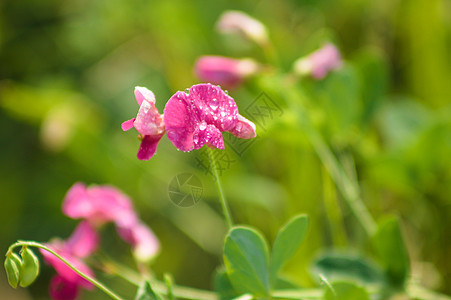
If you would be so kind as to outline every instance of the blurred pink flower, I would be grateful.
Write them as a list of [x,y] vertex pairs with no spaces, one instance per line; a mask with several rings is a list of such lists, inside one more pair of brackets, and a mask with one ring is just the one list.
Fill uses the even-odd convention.
[[228,131],[240,138],[248,139],[256,136],[255,125],[250,121],[239,115],[237,106],[234,100],[223,91],[220,87],[208,83],[194,85],[189,90],[189,94],[179,91],[170,98],[165,107],[164,112],[164,120],[166,127],[167,134],[169,139],[178,149],[186,152],[195,149],[199,149],[204,145],[224,149],[224,144],[222,132]]
[[63,203],[63,212],[68,216],[75,219],[82,218],[97,227],[109,222],[115,223],[118,232],[121,237],[132,246],[135,257],[141,261],[146,261],[153,257],[158,253],[159,247],[159,243],[153,232],[145,225],[140,221],[135,212],[130,198],[114,187],[108,186],[93,186],[88,188],[82,183],[75,183],[67,193]]
[[313,78],[317,79],[321,79],[325,77],[329,71],[334,70],[338,68],[342,65],[342,61],[340,53],[336,47],[332,44],[328,43],[318,50],[305,57],[298,59],[294,64],[294,69],[297,74],[303,75],[310,74]]
[[137,101],[140,106],[137,117],[123,122],[121,126],[125,132],[133,127],[140,133],[141,144],[137,155],[139,160],[148,160],[155,154],[158,143],[164,134],[165,129],[162,115],[160,115],[155,105],[156,100],[154,95],[151,91],[144,87],[135,87],[135,96]]
[[62,207],[63,213],[70,217],[75,219],[82,218],[97,226],[101,225],[107,222],[112,222],[119,223],[123,225],[127,225],[136,223],[137,217],[135,213],[130,199],[120,191],[113,187],[107,185],[87,187],[82,183],[75,183],[66,194]]
[[[97,233],[93,227],[86,221],[82,221],[77,227],[69,239],[65,241],[55,240],[46,245],[68,261],[82,272],[90,276],[94,276],[92,271],[83,261],[83,259],[93,253],[97,248],[99,242]],[[58,300],[71,300],[76,298],[80,287],[87,289],[92,289],[93,285],[79,275],[68,266],[52,254],[45,250],[41,249],[39,250],[48,264],[52,265],[58,274],[52,279],[49,291],[52,298]]]
[[236,59],[219,56],[201,56],[196,63],[194,69],[196,76],[202,81],[218,84],[227,89],[231,89],[235,88],[241,84],[245,78],[254,74],[258,71],[259,67],[257,63],[251,59]]
[[268,42],[268,37],[266,29],[262,23],[251,17],[243,12],[239,11],[225,11],[220,17],[218,21],[216,26],[218,31],[222,33],[236,33],[241,34],[249,39],[254,41],[259,44],[264,44]]
[[117,229],[118,233],[122,238],[125,241],[131,244],[135,258],[139,261],[147,261],[155,257],[159,250],[159,243],[155,235],[148,226],[142,223],[138,222],[132,226],[124,227],[118,226]]

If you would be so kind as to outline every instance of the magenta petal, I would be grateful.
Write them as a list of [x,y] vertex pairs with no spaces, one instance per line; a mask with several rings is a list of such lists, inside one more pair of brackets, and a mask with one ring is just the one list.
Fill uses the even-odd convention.
[[235,127],[229,132],[231,133],[237,137],[240,138],[244,139],[248,139],[256,137],[256,129],[255,124],[247,119],[240,115],[238,115],[238,122],[237,120]]
[[77,298],[79,289],[77,283],[69,281],[68,281],[63,277],[57,275],[52,278],[52,279],[50,283],[49,292],[50,295],[52,299],[57,300],[72,300]]
[[167,103],[164,110],[164,121],[168,138],[174,145],[178,149],[185,152],[193,150],[194,145],[192,136],[196,125],[200,120],[190,104],[187,94],[179,91],[172,96]]
[[152,103],[155,103],[156,99],[155,100],[155,95],[151,91],[144,87],[141,87],[137,86],[134,91],[135,97],[139,105],[141,106],[142,102],[145,100],[146,100]]
[[220,87],[210,84],[198,84],[190,87],[189,95],[190,103],[199,116],[201,120],[205,120],[209,124],[216,125],[214,126],[222,132],[230,130],[234,127],[238,113],[238,109],[234,100],[223,91]]
[[65,242],[65,248],[69,251],[75,256],[83,258],[88,256],[94,252],[97,248],[99,243],[99,238],[94,228],[86,221],[82,221],[77,227],[70,238]]
[[224,143],[222,135],[220,131],[213,125],[208,125],[204,122],[201,122],[197,127],[193,135],[194,147],[196,150],[201,148],[205,144],[213,146],[219,149],[224,149]]
[[132,119],[126,121],[121,124],[121,127],[123,131],[127,131],[131,129],[134,125],[133,124],[136,118],[132,118]]
[[138,159],[143,160],[148,160],[153,157],[153,156],[156,152],[157,146],[160,140],[164,134],[162,133],[163,134],[155,135],[145,135],[142,141],[141,142],[139,150],[137,155]]
[[143,101],[138,112],[136,119],[134,122],[134,126],[139,133],[143,135],[158,135],[163,133],[165,129],[164,128],[164,124],[162,116],[159,113],[153,102]]

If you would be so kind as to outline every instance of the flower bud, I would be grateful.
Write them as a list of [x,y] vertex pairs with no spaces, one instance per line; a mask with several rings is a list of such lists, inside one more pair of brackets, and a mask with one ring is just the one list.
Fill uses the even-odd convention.
[[253,59],[236,59],[219,56],[201,56],[196,63],[194,69],[196,76],[202,81],[216,84],[228,89],[233,89],[240,85],[244,79],[258,72],[259,66]]
[[22,250],[21,254],[22,256],[23,262],[20,274],[20,286],[22,287],[26,287],[33,283],[34,281],[37,277],[39,273],[39,261],[35,254],[32,251],[32,250],[25,246]]
[[340,53],[336,47],[332,44],[326,44],[321,48],[307,56],[299,59],[294,63],[294,72],[300,75],[310,75],[316,79],[321,79],[325,77],[329,71],[334,70],[338,68],[342,65],[342,61]]
[[9,254],[8,253],[4,263],[4,264],[9,284],[14,288],[16,288],[20,281],[20,272],[22,264],[22,262],[20,258],[17,254],[13,253]]
[[255,19],[244,13],[239,11],[225,11],[220,17],[218,21],[216,26],[218,31],[224,33],[236,33],[244,35],[247,38],[254,41],[258,44],[262,45],[268,43],[268,37],[266,29],[263,24]]

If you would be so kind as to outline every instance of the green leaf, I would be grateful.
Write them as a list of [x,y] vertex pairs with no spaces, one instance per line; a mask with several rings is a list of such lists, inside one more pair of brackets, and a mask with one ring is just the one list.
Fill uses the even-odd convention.
[[238,297],[239,295],[234,289],[231,282],[230,281],[226,272],[226,270],[222,269],[218,269],[215,274],[214,279],[214,290],[216,291],[218,295],[220,300],[229,300]]
[[268,265],[268,249],[267,244],[261,234],[251,228],[240,226],[232,228],[226,236],[224,250],[224,260],[229,280],[237,293],[242,294],[250,293],[257,296],[268,296],[270,288],[269,286]]
[[275,290],[283,290],[290,289],[288,290],[300,289],[300,286],[297,284],[286,278],[278,276],[275,281],[273,288]]
[[350,282],[346,282],[336,282],[332,283],[332,290],[330,287],[326,288],[324,295],[324,300],[369,300],[370,298],[368,292],[362,287]]
[[344,279],[353,279],[367,283],[381,283],[383,280],[383,276],[381,271],[369,261],[361,257],[348,254],[334,253],[328,253],[323,255],[314,262],[313,267],[313,271],[318,274],[322,274],[331,280]]
[[162,296],[157,293],[153,290],[151,285],[149,281],[148,282],[147,280],[143,282],[138,289],[135,299],[136,300],[163,300]]
[[271,280],[272,286],[277,278],[277,273],[282,267],[294,254],[299,247],[301,243],[305,236],[307,230],[308,224],[308,215],[300,215],[293,218],[283,227],[282,227],[278,233],[274,243],[270,264],[270,272]]
[[385,272],[390,284],[398,287],[403,285],[409,272],[409,259],[407,250],[405,246],[398,218],[394,216],[390,216],[379,223],[377,230],[373,237],[373,244],[381,264],[385,270]]
[[25,246],[22,250],[21,254],[23,261],[21,271],[20,287],[26,287],[33,283],[37,277],[39,273],[39,261],[35,254],[34,254],[32,250]]

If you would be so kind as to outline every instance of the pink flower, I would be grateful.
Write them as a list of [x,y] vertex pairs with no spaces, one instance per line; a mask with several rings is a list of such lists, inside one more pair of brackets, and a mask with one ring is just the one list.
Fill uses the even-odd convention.
[[148,160],[155,154],[158,143],[164,134],[165,129],[164,128],[163,117],[159,113],[155,105],[156,100],[154,94],[146,88],[142,87],[135,87],[135,96],[140,108],[138,112],[137,117],[126,121],[122,123],[122,128],[125,132],[133,127],[140,133],[141,144],[137,155],[139,160]]
[[[83,258],[85,258],[94,252],[97,248],[99,242],[97,233],[88,222],[84,221],[79,224],[70,238],[66,241],[56,240],[47,245],[51,249],[67,260],[79,270],[90,276],[94,276],[92,270],[83,262]],[[87,289],[92,289],[93,285],[79,275],[59,259],[47,251],[40,249],[45,261],[52,266],[59,273],[52,280],[50,284],[50,294],[53,299],[60,300],[71,300],[77,297],[80,287]]]
[[245,78],[254,74],[258,71],[259,67],[257,63],[251,59],[236,59],[219,56],[203,56],[197,60],[194,69],[196,75],[200,80],[220,85],[225,88],[231,89],[235,88],[241,84]]
[[168,137],[171,142],[180,150],[185,151],[190,151],[194,149],[200,149],[205,143],[209,146],[224,149],[224,144],[222,132],[227,131],[240,138],[248,139],[256,136],[255,124],[238,114],[238,109],[234,100],[229,96],[220,88],[208,83],[195,85],[191,87],[188,94],[180,91],[173,95],[167,103],[164,110],[164,120]]
[[249,39],[254,41],[259,44],[264,44],[268,42],[268,37],[266,29],[263,24],[255,19],[244,13],[240,11],[225,11],[220,17],[217,23],[217,28],[219,32],[226,33],[236,33],[241,34]]
[[325,77],[329,71],[339,68],[342,64],[341,56],[337,48],[332,44],[326,44],[321,48],[308,56],[299,59],[295,62],[294,67],[295,72],[302,75],[310,74],[313,78],[317,79],[321,79]]
[[120,191],[113,187],[107,185],[87,187],[82,183],[75,183],[66,194],[62,207],[63,213],[70,217],[75,219],[82,218],[87,220],[92,224],[98,226],[108,222],[112,222],[119,223],[123,225],[127,225],[136,223],[137,217],[135,213],[130,199]]
[[88,188],[82,183],[76,183],[70,189],[66,195],[63,204],[63,212],[68,216],[75,219],[81,218],[98,227],[108,222],[114,222],[118,232],[121,237],[132,246],[135,257],[141,261],[146,261],[152,258],[158,253],[159,247],[159,243],[153,232],[145,225],[140,221],[135,212],[131,201],[128,197],[116,188],[109,186],[93,186]]

